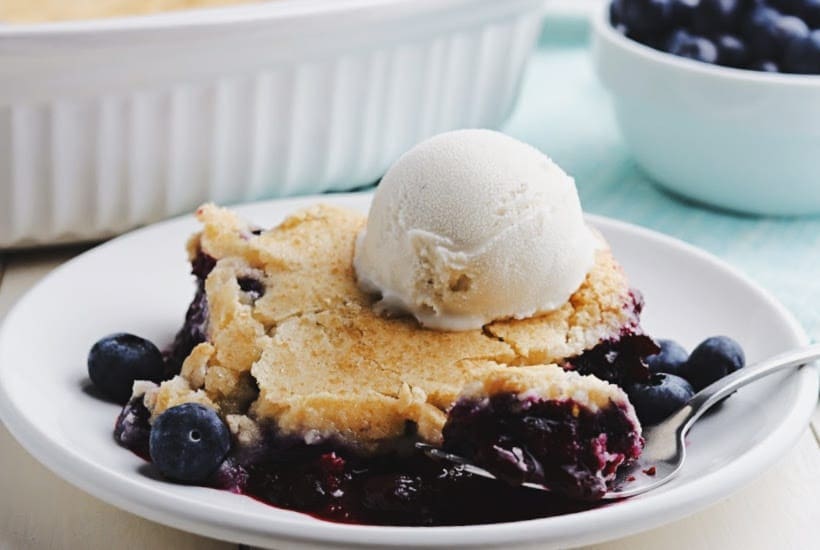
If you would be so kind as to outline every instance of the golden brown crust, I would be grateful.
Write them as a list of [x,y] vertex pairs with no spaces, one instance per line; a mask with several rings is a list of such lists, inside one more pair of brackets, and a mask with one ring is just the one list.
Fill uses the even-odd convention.
[[625,307],[631,300],[627,280],[620,265],[616,262],[609,249],[605,248],[597,252],[595,265],[582,285],[561,308],[541,316],[522,320],[500,321],[488,325],[486,329],[489,333],[509,343],[516,352],[516,364],[528,365],[558,362],[565,358],[573,357],[618,333],[620,329],[634,321],[632,309]]
[[[634,320],[626,278],[606,247],[598,251],[595,267],[568,303],[557,311],[529,320],[495,322],[477,331],[445,332],[422,329],[412,318],[383,318],[372,309],[374,299],[357,288],[352,262],[355,238],[366,218],[355,212],[322,204],[293,214],[277,227],[256,237],[232,212],[207,204],[196,212],[205,229],[188,245],[192,253],[199,248],[219,261],[205,282],[209,311],[208,343],[196,347],[184,364],[183,371],[193,393],[200,389],[225,413],[249,413],[252,417],[273,421],[281,432],[313,438],[336,437],[367,452],[405,433],[408,421],[416,423],[420,438],[438,444],[447,410],[468,385],[535,380],[537,373],[550,373],[550,380],[565,376],[559,367],[539,367],[540,371],[507,367],[559,362],[614,336]],[[238,279],[249,276],[264,283],[265,293],[256,299],[241,290]],[[573,373],[564,385],[581,377]]]

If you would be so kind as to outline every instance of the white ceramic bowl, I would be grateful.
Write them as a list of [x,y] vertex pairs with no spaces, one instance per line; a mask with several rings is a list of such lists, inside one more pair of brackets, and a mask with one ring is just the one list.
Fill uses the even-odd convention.
[[284,0],[268,3],[109,20],[0,27],[0,248],[99,238],[191,209],[207,199],[222,203],[351,188],[376,181],[399,154],[427,136],[458,127],[499,127],[514,104],[525,62],[540,29],[542,0]]
[[681,58],[655,50],[625,37],[613,29],[608,20],[608,9],[596,11],[593,24],[593,55],[598,74],[612,94],[617,119],[624,138],[638,162],[659,184],[677,194],[722,208],[757,214],[796,215],[820,213],[820,76],[785,75],[724,68]]

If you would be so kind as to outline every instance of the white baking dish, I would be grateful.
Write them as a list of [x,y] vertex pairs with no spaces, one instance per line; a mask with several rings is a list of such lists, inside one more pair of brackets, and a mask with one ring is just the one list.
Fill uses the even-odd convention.
[[350,188],[376,181],[401,152],[429,135],[460,127],[498,127],[512,108],[526,60],[539,31],[542,0],[282,0],[278,2],[130,18],[40,25],[0,26],[0,248],[100,238],[191,209],[207,199],[222,203]]

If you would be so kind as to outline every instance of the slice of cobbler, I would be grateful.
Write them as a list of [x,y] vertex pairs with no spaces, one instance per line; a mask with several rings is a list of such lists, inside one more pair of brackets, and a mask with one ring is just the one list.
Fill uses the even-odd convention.
[[[434,464],[412,448],[416,440],[459,452],[514,482],[539,481],[573,498],[596,498],[602,494],[618,467],[637,457],[641,448],[640,426],[620,384],[648,376],[642,358],[657,351],[653,341],[640,333],[639,318],[642,302],[605,245],[600,247],[586,280],[562,307],[536,318],[493,322],[476,331],[448,332],[424,329],[411,317],[386,317],[373,310],[374,297],[359,290],[352,264],[356,236],[367,219],[358,212],[322,205],[295,213],[271,230],[259,231],[226,210],[207,204],[196,213],[205,228],[190,240],[188,250],[199,288],[168,357],[169,368],[180,373],[159,385],[141,384],[117,425],[119,442],[142,453],[151,422],[170,407],[192,401],[216,409],[233,431],[234,449],[213,483],[253,494],[272,503],[339,519],[328,507],[338,493],[351,509],[350,499],[367,502],[368,472],[401,476],[410,470],[429,489],[448,467]],[[321,505],[291,496],[305,491],[281,488],[315,474]],[[413,524],[479,521],[473,516],[453,520],[431,511]],[[398,519],[373,519],[371,514],[365,521],[395,523]],[[537,507],[516,517],[538,516]],[[271,478],[279,479],[279,489],[270,488]],[[315,466],[324,473],[304,473]]]

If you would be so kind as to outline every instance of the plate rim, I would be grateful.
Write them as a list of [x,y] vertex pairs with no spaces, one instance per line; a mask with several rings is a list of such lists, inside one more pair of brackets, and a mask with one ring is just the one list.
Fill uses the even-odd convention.
[[[815,369],[805,368],[795,375],[801,377],[794,403],[775,430],[726,467],[707,474],[675,489],[671,498],[634,500],[628,508],[610,507],[550,518],[482,525],[431,527],[405,527],[349,525],[319,521],[306,534],[305,523],[286,517],[270,518],[252,527],[246,523],[257,515],[230,510],[205,502],[198,503],[196,509],[180,509],[173,499],[166,502],[167,494],[145,486],[123,474],[99,468],[72,449],[68,449],[48,437],[14,403],[5,386],[3,373],[8,370],[0,363],[0,418],[16,440],[35,458],[47,468],[76,487],[121,509],[159,523],[202,535],[262,546],[285,540],[300,543],[396,546],[411,544],[418,547],[487,545],[540,542],[549,544],[586,544],[610,540],[649,529],[681,518],[700,510],[735,491],[777,460],[783,451],[792,447],[803,432],[813,411],[819,380]],[[599,228],[609,227],[682,250],[688,256],[693,255],[737,279],[775,310],[797,346],[810,340],[792,313],[770,293],[738,269],[710,253],[669,235],[627,222],[601,216],[586,214],[587,219]],[[134,230],[82,253],[51,272],[16,301],[0,324],[0,359],[4,354],[6,333],[29,299],[71,265],[89,254],[119,246],[123,240],[137,238],[143,233],[194,219],[188,214]],[[318,202],[363,206],[372,196],[371,192],[308,196],[237,204],[232,209],[270,208],[282,212]],[[606,509],[606,531],[599,528],[587,533],[589,514],[599,515]],[[644,522],[635,521],[634,516],[647,506],[653,509]],[[718,477],[722,490],[705,490]],[[105,485],[95,482],[95,478],[111,482]],[[137,487],[136,493],[127,491]]]

